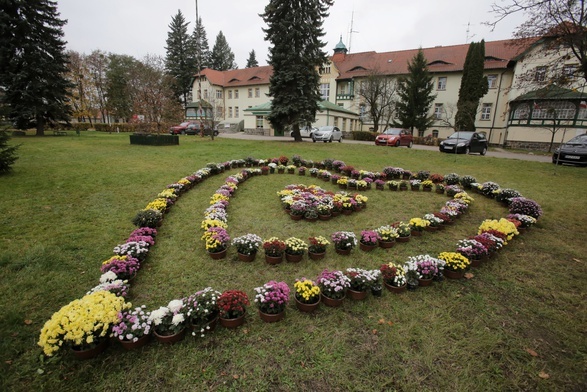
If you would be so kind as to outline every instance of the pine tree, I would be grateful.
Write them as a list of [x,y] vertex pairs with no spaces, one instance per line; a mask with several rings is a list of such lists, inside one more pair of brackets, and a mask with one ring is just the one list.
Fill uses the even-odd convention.
[[172,17],[172,21],[169,26],[170,30],[166,42],[166,52],[165,67],[167,74],[174,78],[173,89],[174,93],[179,101],[183,103],[184,107],[188,104],[188,97],[191,90],[191,83],[195,69],[196,61],[196,50],[194,42],[187,32],[189,23],[186,22],[182,13],[179,9],[177,15]]
[[434,117],[428,114],[435,97],[432,93],[434,86],[432,77],[429,72],[426,59],[421,48],[418,52],[408,64],[409,75],[399,80],[398,91],[399,100],[396,104],[398,119],[394,124],[403,128],[410,129],[413,135],[414,129],[425,131],[434,121]]
[[69,121],[70,111],[68,93],[73,86],[66,78],[68,70],[62,27],[66,22],[60,19],[55,2],[47,0],[32,0],[28,1],[12,0],[4,0],[0,12],[0,89],[5,90],[2,99],[10,108],[9,117],[19,129],[23,129],[35,124],[38,136],[43,136],[46,124],[62,120]]
[[139,61],[132,56],[111,54],[109,57],[109,66],[106,75],[106,93],[108,97],[108,101],[107,108],[110,114],[116,118],[127,121],[132,117],[134,104],[133,102],[134,96],[131,85],[135,84],[132,77],[138,72],[135,71],[139,65]]
[[234,62],[235,57],[222,31],[220,31],[216,38],[216,41],[211,53],[210,60],[210,68],[215,69],[213,70],[223,71],[237,68],[237,64]]
[[269,96],[273,97],[271,111],[268,118],[277,134],[281,134],[287,126],[292,126],[296,142],[302,140],[299,131],[300,124],[305,125],[314,121],[321,95],[318,90],[319,76],[317,69],[328,61],[323,48],[325,44],[321,39],[324,35],[323,28],[323,20],[328,14],[328,8],[333,4],[333,0],[310,0],[303,2],[292,2],[288,0],[271,0],[261,15],[268,27],[264,29],[265,37],[272,45],[269,49],[269,63],[273,68],[273,74],[270,79]]
[[12,170],[12,165],[18,158],[16,155],[16,151],[18,148],[18,146],[9,146],[7,141],[11,138],[5,130],[0,130],[0,174],[6,173]]
[[485,45],[484,40],[478,43],[472,42],[469,47],[465,60],[457,104],[457,113],[455,117],[455,130],[460,131],[475,131],[475,119],[480,99],[488,92],[488,84],[487,77],[483,75],[485,56]]
[[254,49],[249,53],[249,57],[247,61],[246,68],[258,67],[258,62],[256,58],[256,54]]
[[[211,68],[210,63],[210,57],[211,55],[205,29],[202,23],[202,19],[199,18],[192,34],[192,39],[194,43],[196,60],[200,62],[200,70],[204,68]],[[197,70],[197,66],[193,67]]]

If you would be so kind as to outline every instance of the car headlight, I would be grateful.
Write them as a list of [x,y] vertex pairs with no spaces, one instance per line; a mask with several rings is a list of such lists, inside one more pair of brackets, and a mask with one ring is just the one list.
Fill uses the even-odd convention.
[[444,146],[444,141],[440,142],[440,145],[443,146]]
[[462,142],[460,143],[459,144],[458,142],[457,147],[462,147],[466,145],[466,143]]

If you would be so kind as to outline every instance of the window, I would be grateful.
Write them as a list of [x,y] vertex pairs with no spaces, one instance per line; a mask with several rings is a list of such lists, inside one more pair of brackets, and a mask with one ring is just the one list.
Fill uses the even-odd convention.
[[260,97],[260,88],[255,88],[255,97],[258,97],[256,98]]
[[434,110],[434,118],[438,120],[441,119],[444,113],[444,110],[443,103],[435,103]]
[[223,108],[221,106],[217,106],[216,109],[216,115],[220,117],[224,116],[223,115]]
[[208,90],[206,89],[204,89],[204,99],[208,99]]
[[232,99],[232,90],[228,90],[228,99]]
[[438,80],[437,86],[437,90],[446,90],[447,77],[439,77]]
[[564,77],[569,78],[573,78],[576,68],[574,65],[564,65],[562,71]]
[[432,131],[432,135],[434,138],[438,138],[439,134],[439,131],[435,129],[435,130]]
[[338,125],[338,117],[334,117],[334,126],[337,127]]
[[256,116],[256,127],[259,128],[263,128],[263,116]]
[[239,117],[239,107],[235,107],[234,113],[234,117],[237,118]]
[[248,90],[248,98],[252,98],[253,96],[253,90],[254,89],[250,88]]
[[320,68],[320,74],[329,74],[331,73],[331,69],[330,64],[327,64]]
[[346,131],[347,120],[348,119],[344,118],[342,120],[342,130],[345,131]]
[[237,99],[239,98],[239,92],[238,90],[234,90],[234,98]]
[[424,130],[418,130],[418,136],[420,137],[424,137]]
[[494,89],[497,88],[497,75],[495,74],[489,74],[491,75],[487,75],[488,84],[488,88],[490,89]]
[[321,84],[320,85],[320,91],[321,99],[325,100],[329,100],[329,90],[330,84],[328,83],[323,83]]
[[216,98],[218,99],[222,99],[222,90],[217,90],[216,93]]
[[229,107],[228,110],[228,116],[226,117],[231,118],[232,116],[232,107]]
[[481,120],[490,120],[492,105],[491,103],[483,103],[481,111]]
[[546,67],[544,66],[538,66],[540,67],[536,67],[535,75],[534,77],[534,81],[539,82],[541,82],[545,81],[546,77]]

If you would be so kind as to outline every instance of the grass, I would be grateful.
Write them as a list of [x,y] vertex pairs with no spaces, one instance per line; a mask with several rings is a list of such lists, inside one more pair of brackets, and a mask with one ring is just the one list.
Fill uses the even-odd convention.
[[[218,138],[214,141],[182,135],[180,146],[160,147],[130,146],[127,135],[109,135],[90,132],[77,136],[14,139],[22,145],[12,174],[0,178],[0,310],[1,390],[219,390],[310,390],[314,391],[433,390],[586,390],[586,314],[585,310],[587,261],[585,257],[587,170],[541,163],[362,145],[243,141]],[[515,189],[542,204],[545,215],[533,229],[512,241],[498,256],[476,270],[471,280],[445,282],[408,293],[345,303],[337,309],[323,307],[314,315],[305,315],[290,307],[284,320],[275,324],[263,324],[251,306],[245,326],[233,331],[220,328],[204,339],[190,337],[170,348],[154,343],[134,353],[113,345],[103,355],[91,361],[78,362],[67,353],[46,359],[36,344],[41,327],[61,306],[82,295],[97,283],[100,263],[112,255],[112,247],[124,241],[132,229],[131,218],[168,185],[209,163],[250,156],[261,158],[295,154],[307,159],[338,158],[353,166],[375,171],[391,166],[442,173],[454,172]],[[227,175],[212,177],[180,198],[165,219],[157,243],[131,289],[131,302],[154,308],[210,285],[219,290],[239,288],[253,295],[253,288],[273,278],[291,283],[299,276],[315,277],[323,268],[378,267],[383,261],[404,261],[407,256],[453,249],[456,241],[474,233],[484,218],[505,216],[506,209],[477,194],[470,212],[449,230],[433,233],[387,251],[378,249],[368,254],[357,250],[350,256],[338,256],[330,249],[324,261],[268,266],[258,257],[252,265],[238,262],[233,248],[225,261],[214,262],[204,252],[198,227],[209,198]],[[278,174],[252,178],[240,187],[229,208],[231,237],[253,231],[263,237],[325,235],[337,230],[360,230],[438,210],[445,197],[414,192],[366,191],[370,204],[366,211],[320,223],[293,222],[280,210],[276,192],[289,183],[314,183],[334,191],[334,186],[305,177]]]

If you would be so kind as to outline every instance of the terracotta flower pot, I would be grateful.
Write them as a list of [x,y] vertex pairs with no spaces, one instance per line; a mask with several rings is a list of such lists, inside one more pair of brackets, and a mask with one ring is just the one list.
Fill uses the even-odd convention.
[[221,325],[226,328],[230,329],[234,329],[243,324],[244,324],[245,318],[245,314],[242,315],[236,318],[224,318],[220,317],[219,320]]
[[268,264],[275,265],[281,263],[283,260],[283,255],[277,256],[275,256],[265,255],[265,260]]
[[216,260],[223,259],[225,258],[227,253],[227,249],[225,249],[219,252],[208,252],[208,253],[212,259]]
[[324,258],[326,253],[326,252],[317,253],[309,252],[308,253],[309,258],[316,261],[316,260],[320,260]]
[[158,333],[154,328],[153,330],[153,334],[157,340],[161,343],[168,344],[172,344],[180,341],[185,338],[186,330],[185,326],[182,330],[174,334],[168,335],[162,335]]
[[296,303],[296,307],[302,312],[307,313],[311,313],[313,312],[318,308],[321,301],[321,299],[319,296],[317,302],[310,304],[304,303],[300,301],[294,296]]
[[142,336],[135,341],[129,340],[118,340],[122,347],[126,350],[132,350],[137,349],[146,345],[151,340],[151,336],[152,335],[148,334]]
[[94,347],[87,349],[80,349],[72,348],[71,351],[76,358],[81,360],[85,360],[94,358],[106,350],[108,346],[109,340],[110,339],[104,338],[100,339]]
[[271,314],[265,313],[259,310],[259,315],[262,320],[267,323],[270,323],[277,322],[283,319],[285,315],[285,310],[276,314]]
[[327,295],[321,294],[322,301],[326,306],[333,307],[338,307],[342,305],[344,300],[344,297],[339,299],[335,299],[325,296]]
[[353,300],[364,300],[367,296],[368,292],[366,291],[357,291],[350,289],[348,289],[345,296]]
[[387,290],[393,293],[394,293],[398,294],[403,292],[407,290],[406,289],[407,285],[405,284],[401,286],[394,286],[384,282],[384,284]]

